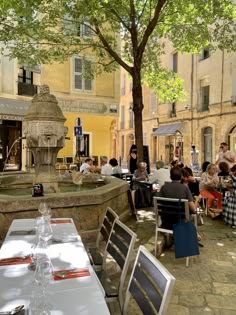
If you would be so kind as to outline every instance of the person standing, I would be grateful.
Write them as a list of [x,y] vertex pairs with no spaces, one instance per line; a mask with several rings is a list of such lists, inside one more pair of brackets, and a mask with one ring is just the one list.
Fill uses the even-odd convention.
[[137,163],[138,159],[137,152],[137,146],[135,144],[131,144],[133,145],[131,146],[128,158],[128,168],[130,173],[133,174],[134,174],[134,173],[137,168]]
[[232,168],[235,162],[235,157],[233,153],[229,150],[228,151],[228,147],[227,143],[223,142],[220,144],[220,148],[219,153],[217,157],[217,159],[215,163],[217,165],[219,165],[220,162],[226,162],[229,166],[229,168]]
[[192,171],[197,171],[199,169],[199,165],[198,160],[199,152],[200,151],[196,150],[195,145],[192,145],[190,153],[191,159],[191,167]]

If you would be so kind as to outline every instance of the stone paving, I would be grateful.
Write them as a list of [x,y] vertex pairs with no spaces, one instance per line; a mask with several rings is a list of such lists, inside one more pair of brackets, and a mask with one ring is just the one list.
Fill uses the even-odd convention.
[[[159,259],[163,264],[176,278],[176,282],[170,305],[169,306],[167,315],[236,315],[236,230],[227,226],[220,220],[213,220],[208,217],[204,217],[204,225],[199,226],[198,230],[202,237],[201,243],[205,246],[200,249],[200,256],[190,258],[190,265],[187,269],[185,265],[185,259],[175,259],[174,252],[174,248],[166,250]],[[137,233],[138,238],[136,248],[140,245],[145,245],[153,254],[154,250],[154,242],[155,224],[154,217],[151,207],[143,210],[138,210],[138,220],[131,218],[126,224]],[[130,314],[135,315],[141,314],[133,310]]]

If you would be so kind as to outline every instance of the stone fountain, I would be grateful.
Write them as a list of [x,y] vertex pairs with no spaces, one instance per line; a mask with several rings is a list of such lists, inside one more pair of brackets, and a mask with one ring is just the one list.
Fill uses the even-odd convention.
[[27,112],[23,124],[24,135],[26,138],[26,142],[27,146],[32,152],[34,158],[35,170],[35,174],[34,183],[39,183],[43,184],[44,190],[46,192],[57,192],[59,191],[55,165],[58,152],[65,146],[65,137],[67,133],[67,128],[63,126],[66,120],[58,104],[58,102],[55,96],[50,94],[49,86],[45,85],[40,87],[40,93],[35,95],[32,100],[32,103]]
[[[23,134],[26,139],[27,146],[33,153],[35,168],[35,173],[20,173],[14,174],[5,172],[1,174],[0,187],[0,242],[4,238],[13,219],[24,218],[34,218],[38,216],[38,206],[41,201],[46,201],[51,208],[53,217],[69,217],[73,218],[75,224],[83,239],[88,240],[95,240],[100,223],[102,222],[104,213],[107,207],[111,207],[119,216],[124,221],[130,217],[130,206],[132,205],[129,185],[124,181],[111,176],[102,176],[99,174],[84,175],[77,178],[76,174],[66,173],[66,177],[57,176],[55,167],[57,155],[60,149],[64,147],[67,128],[63,126],[66,120],[61,110],[55,97],[50,94],[49,87],[45,85],[41,87],[39,94],[34,96],[31,105],[28,109],[23,124]],[[44,196],[36,198],[32,197],[31,190],[34,183],[39,183],[44,185]],[[67,184],[71,185],[77,181],[86,189],[78,189],[78,184],[71,190],[66,192],[60,191],[60,187]],[[25,195],[17,194],[17,190],[28,190]],[[93,182],[94,188],[86,188]]]

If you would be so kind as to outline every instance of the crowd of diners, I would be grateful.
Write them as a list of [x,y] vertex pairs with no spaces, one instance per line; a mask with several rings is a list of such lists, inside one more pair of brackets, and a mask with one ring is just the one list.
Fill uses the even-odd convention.
[[[169,165],[165,165],[163,161],[156,161],[156,169],[148,176],[145,162],[140,162],[133,174],[133,188],[143,191],[151,188],[147,184],[158,184],[159,195],[164,197],[188,199],[190,211],[195,212],[197,208],[203,204],[207,207],[208,214],[214,219],[223,218],[224,222],[233,228],[236,228],[236,167],[234,155],[232,152],[227,149],[227,144],[223,141],[220,145],[219,155],[218,155],[215,163],[211,163],[208,161],[204,161],[200,170],[196,174],[196,169],[194,169],[194,174],[192,168],[184,165],[182,162],[177,159],[173,160]],[[180,185],[186,186],[185,190]],[[140,189],[139,182],[142,184]],[[147,204],[141,205],[137,206],[144,206]]]

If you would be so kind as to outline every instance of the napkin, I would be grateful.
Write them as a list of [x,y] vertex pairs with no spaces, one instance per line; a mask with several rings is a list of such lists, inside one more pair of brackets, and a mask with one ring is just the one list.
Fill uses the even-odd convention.
[[26,235],[35,235],[36,233],[35,229],[32,229],[28,230],[15,230],[10,232],[10,236]]
[[55,280],[62,280],[74,278],[90,276],[90,273],[88,268],[83,268],[85,269],[79,269],[61,270],[56,271],[53,273],[54,279]]
[[50,222],[52,224],[59,224],[72,223],[71,219],[63,219],[65,220],[61,219],[63,220],[59,219],[60,220],[56,219],[51,219]]
[[32,257],[30,256],[24,256],[22,257],[16,257],[6,258],[0,259],[0,266],[10,265],[23,264],[30,264],[32,261]]

